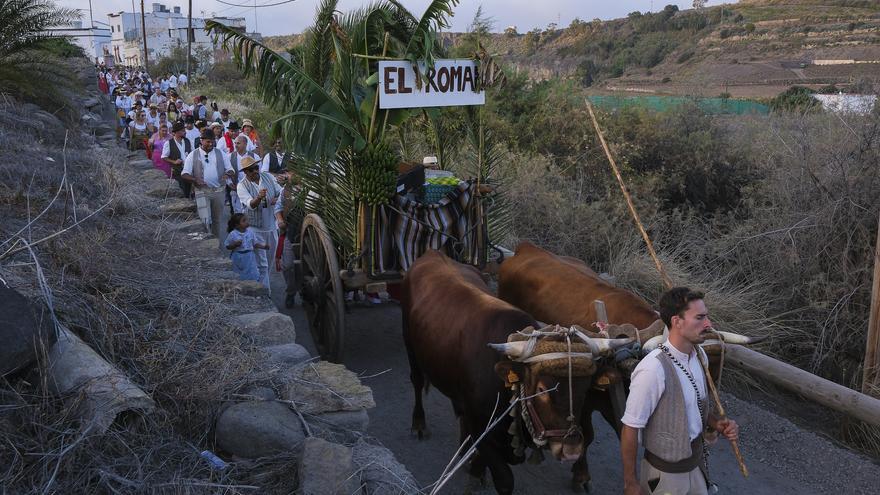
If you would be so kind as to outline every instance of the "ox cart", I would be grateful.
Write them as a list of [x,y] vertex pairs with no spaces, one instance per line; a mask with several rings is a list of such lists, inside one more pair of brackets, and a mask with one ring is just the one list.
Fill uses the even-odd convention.
[[301,297],[315,345],[322,358],[337,362],[342,361],[346,327],[347,307],[354,302],[346,295],[359,291],[365,294],[380,293],[401,282],[411,263],[429,249],[437,249],[459,262],[473,266],[484,272],[498,265],[490,260],[490,248],[488,215],[493,205],[492,186],[481,182],[479,178],[465,180],[447,192],[436,202],[428,202],[418,187],[409,188],[406,183],[422,176],[420,165],[399,176],[400,192],[393,196],[387,204],[375,205],[357,202],[354,237],[354,249],[343,249],[337,241],[345,235],[330,228],[319,210],[305,215],[301,228],[298,257],[302,272]]

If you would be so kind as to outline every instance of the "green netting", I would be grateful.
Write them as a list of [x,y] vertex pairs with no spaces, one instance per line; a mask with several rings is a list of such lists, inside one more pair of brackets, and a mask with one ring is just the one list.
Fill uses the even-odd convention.
[[752,101],[724,98],[701,98],[666,96],[625,96],[595,95],[587,97],[595,106],[605,109],[613,109],[627,107],[639,107],[659,111],[665,111],[686,103],[695,103],[705,112],[711,114],[719,114],[742,115],[756,114],[765,115],[770,113],[767,105]]

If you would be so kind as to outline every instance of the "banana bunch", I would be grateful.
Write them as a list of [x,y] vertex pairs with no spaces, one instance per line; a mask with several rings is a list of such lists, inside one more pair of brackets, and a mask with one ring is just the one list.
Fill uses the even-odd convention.
[[426,179],[427,184],[442,185],[450,185],[457,186],[461,182],[459,178],[453,177],[439,177],[435,178],[430,178]]
[[396,188],[398,174],[397,170],[398,158],[385,141],[369,145],[361,152],[354,157],[354,176],[357,198],[372,206],[385,204],[394,193]]

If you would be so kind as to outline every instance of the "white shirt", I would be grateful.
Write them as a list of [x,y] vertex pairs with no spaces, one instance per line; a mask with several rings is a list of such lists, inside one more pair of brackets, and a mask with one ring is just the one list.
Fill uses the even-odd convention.
[[273,152],[276,155],[279,165],[281,165],[284,154],[273,151],[268,152],[263,158],[261,162],[260,169],[261,172],[269,172],[270,166],[270,156]]
[[116,101],[116,107],[121,109],[127,112],[132,108],[133,103],[131,97],[127,96],[117,96]]
[[[226,140],[224,136],[219,137],[216,144],[217,148],[226,153],[230,153],[233,151],[228,148],[226,144]],[[255,151],[256,147],[248,136],[244,135],[246,137],[247,141],[246,151]],[[232,139],[233,148],[234,150],[235,139]]]
[[[636,429],[644,428],[655,409],[665,389],[665,373],[661,363],[656,357],[663,350],[655,349],[640,361],[631,375],[630,389],[626,404],[626,410],[621,420],[623,424]],[[672,363],[674,367],[682,389],[687,413],[687,420],[690,440],[695,439],[702,431],[702,422],[694,389],[690,381],[685,374],[679,367]],[[707,400],[705,378],[695,350],[688,357],[668,342],[666,344],[672,354],[692,375],[700,392],[700,396]]]
[[[237,194],[239,199],[246,210],[251,211],[259,211],[262,219],[262,228],[250,227],[259,232],[274,231],[277,227],[274,212],[276,207],[272,203],[273,197],[267,193],[266,200],[269,207],[263,208],[261,204],[254,208],[250,208],[250,203],[254,198],[248,191],[243,181],[241,179],[237,186]],[[260,184],[256,185],[257,190],[264,189],[271,190],[269,186],[263,184],[262,181],[266,180],[266,176],[261,176],[261,180]],[[274,191],[279,192],[282,188],[272,179]],[[279,196],[275,196],[276,202],[279,198]]]
[[[194,161],[196,153],[201,153],[201,157],[204,171],[204,181],[210,187],[219,187],[221,184],[220,179],[217,175],[216,165],[212,162],[216,155],[213,150],[206,155],[200,146],[189,154],[185,159],[182,174],[192,175]],[[220,152],[220,157],[224,162],[223,167],[225,171],[232,171],[232,168],[227,158]]]
[[177,77],[172,74],[170,78],[168,79],[168,83],[170,88],[176,88],[177,86],[178,81]]
[[191,149],[196,149],[195,143],[195,139],[200,137],[201,133],[197,128],[193,127],[194,128],[186,130],[185,138],[189,140],[191,145]]
[[222,120],[222,115],[218,120],[224,127],[224,132],[228,131],[228,127],[232,119]]
[[162,159],[166,159],[170,157],[171,144],[173,140],[178,148],[180,156],[186,158],[185,144],[182,139],[179,143],[172,137],[165,142],[163,146],[161,157]]
[[159,120],[161,115],[157,112],[154,118],[149,112],[147,112],[145,118],[146,122],[150,124],[152,126],[157,128],[158,129]]
[[181,74],[178,79],[179,84],[182,85],[186,85],[188,80],[186,74]]

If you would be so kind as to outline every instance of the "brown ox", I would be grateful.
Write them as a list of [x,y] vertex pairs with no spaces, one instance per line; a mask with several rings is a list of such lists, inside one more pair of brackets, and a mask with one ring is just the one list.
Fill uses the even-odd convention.
[[[632,324],[638,329],[647,329],[660,317],[646,301],[630,292],[616,287],[598,277],[586,264],[574,258],[555,255],[526,241],[517,246],[515,256],[504,261],[500,268],[498,277],[500,298],[528,312],[541,321],[551,321],[565,326],[578,325],[588,329],[598,320],[593,302],[598,299],[604,301],[609,322],[613,324]],[[590,474],[587,462],[586,451],[594,437],[591,421],[592,411],[598,410],[610,425],[619,431],[610,395],[607,391],[594,387],[589,390],[581,420],[585,434],[585,445],[584,454],[572,468],[575,485],[582,484],[589,489]],[[601,370],[594,378],[599,379],[604,375]]]
[[[452,261],[436,250],[423,255],[412,265],[403,282],[402,297],[403,334],[408,354],[415,397],[411,429],[421,438],[427,431],[421,395],[429,382],[451,400],[454,411],[460,422],[460,439],[479,437],[490,422],[497,403],[499,415],[509,402],[511,393],[501,378],[514,369],[521,378],[527,396],[559,386],[557,390],[537,397],[532,403],[546,430],[565,430],[571,426],[568,421],[569,394],[567,379],[530,372],[529,367],[507,360],[487,345],[507,342],[509,334],[537,324],[530,315],[493,296],[475,268]],[[470,475],[481,478],[487,466],[498,494],[510,494],[513,490],[513,474],[509,465],[522,462],[523,458],[514,454],[508,432],[512,418],[506,416],[477,446],[477,453],[471,461]],[[577,445],[563,444],[561,437],[549,438],[550,449],[555,457],[581,458],[584,447],[579,431]],[[585,377],[573,380],[574,417],[579,418],[589,382]]]

